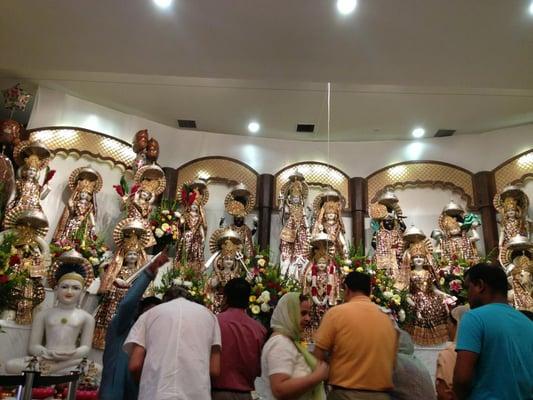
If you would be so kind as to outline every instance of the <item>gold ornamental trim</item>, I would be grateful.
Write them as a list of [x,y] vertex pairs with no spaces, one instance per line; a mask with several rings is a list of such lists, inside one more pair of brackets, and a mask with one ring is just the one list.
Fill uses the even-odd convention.
[[[241,183],[245,185],[252,194],[255,194],[257,189],[257,179],[258,173],[253,169],[239,160],[226,157],[216,156],[205,157],[193,160],[179,167],[178,170],[177,188],[181,188],[184,183],[189,182],[193,182],[200,179],[206,182],[206,184],[213,183],[224,183],[229,186],[233,186]],[[177,199],[180,199],[180,189],[177,192]]]
[[55,155],[61,153],[67,156],[72,154],[76,154],[80,157],[85,155],[102,161],[109,162],[113,167],[117,166],[123,170],[131,169],[136,156],[129,143],[105,134],[77,127],[43,127],[29,130],[30,140],[38,140],[47,146],[48,149]]
[[506,186],[513,185],[521,186],[529,179],[533,178],[533,149],[530,149],[506,161],[494,169],[494,173],[496,185],[496,191],[501,192]]
[[349,209],[351,206],[349,199],[349,176],[339,169],[329,164],[318,162],[308,161],[294,164],[285,167],[275,174],[275,193],[279,194],[287,183],[291,175],[298,173],[303,175],[306,184],[311,187],[312,186],[328,189],[332,189],[339,193],[345,201],[343,205],[345,210]]
[[407,162],[395,164],[377,171],[367,177],[368,197],[370,203],[376,202],[382,194],[388,190],[392,190],[400,188],[417,187],[438,187],[444,189],[448,189],[458,194],[466,201],[469,208],[473,206],[474,189],[473,188],[473,174],[469,171],[463,168],[447,163],[435,161],[420,161],[418,162]]

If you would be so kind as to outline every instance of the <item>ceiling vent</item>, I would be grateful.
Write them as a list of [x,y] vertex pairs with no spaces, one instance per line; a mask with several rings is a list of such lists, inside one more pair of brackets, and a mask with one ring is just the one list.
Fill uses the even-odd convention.
[[434,137],[448,137],[453,135],[456,131],[457,130],[445,129],[440,129],[435,133]]
[[197,128],[196,121],[194,120],[192,120],[178,119],[178,127],[180,128],[191,129],[195,129]]
[[312,133],[314,132],[315,125],[313,124],[297,124],[297,128],[296,130],[297,132]]

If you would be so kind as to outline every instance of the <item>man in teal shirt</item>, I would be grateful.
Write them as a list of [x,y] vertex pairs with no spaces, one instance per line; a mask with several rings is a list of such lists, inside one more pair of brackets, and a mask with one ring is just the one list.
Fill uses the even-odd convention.
[[478,264],[469,269],[465,274],[465,285],[468,290],[468,299],[472,310],[466,313],[461,320],[456,346],[457,360],[454,372],[454,390],[459,400],[467,399],[474,400],[533,400],[533,322],[520,312],[507,304],[507,281],[505,273],[501,267],[482,264]]

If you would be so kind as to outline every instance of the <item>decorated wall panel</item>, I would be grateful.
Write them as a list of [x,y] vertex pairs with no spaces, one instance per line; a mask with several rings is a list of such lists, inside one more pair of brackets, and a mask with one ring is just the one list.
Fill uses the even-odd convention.
[[50,127],[48,128],[39,128],[30,131],[30,139],[42,141],[53,153],[62,153],[66,155],[89,156],[109,163],[113,166],[117,166],[123,169],[129,169],[136,156],[130,144],[119,139],[100,133],[80,128],[62,127]]
[[496,189],[499,193],[505,186],[512,185],[523,185],[527,179],[533,178],[533,148],[507,161],[496,168],[494,170],[496,185]]
[[421,161],[419,162],[408,162],[393,165],[380,170],[372,174],[367,178],[368,188],[368,196],[369,202],[375,202],[382,193],[388,189],[393,189],[413,187],[434,187],[451,190],[452,192],[457,193],[465,200],[468,207],[472,207],[472,203],[474,195],[472,173],[462,168],[446,163],[431,161]]
[[179,188],[184,182],[193,181],[198,178],[206,180],[208,184],[212,182],[225,183],[229,186],[240,183],[242,183],[255,195],[257,187],[257,172],[239,161],[230,158],[222,157],[208,157],[197,159],[185,164],[178,168],[178,178],[177,187]]
[[[310,187],[328,188],[332,188],[341,194],[345,200],[345,209],[349,210],[351,206],[349,196],[349,179],[348,175],[333,166],[322,163],[309,161],[295,164],[289,166],[276,173],[275,188],[275,196],[279,194],[282,187],[288,180],[290,175],[296,172],[300,173],[305,177],[305,181]],[[312,202],[312,198],[309,200]]]

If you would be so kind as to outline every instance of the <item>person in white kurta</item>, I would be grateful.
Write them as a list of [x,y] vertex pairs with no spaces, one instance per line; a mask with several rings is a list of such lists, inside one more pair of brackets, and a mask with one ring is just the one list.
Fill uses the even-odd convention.
[[210,363],[211,353],[213,348],[218,350],[221,345],[220,329],[216,318],[207,308],[183,298],[179,298],[152,308],[141,316],[132,328],[124,344],[124,350],[131,355],[134,346],[138,345],[145,349],[145,356],[140,379],[139,400],[211,400],[210,371]]

